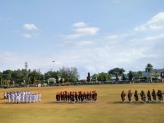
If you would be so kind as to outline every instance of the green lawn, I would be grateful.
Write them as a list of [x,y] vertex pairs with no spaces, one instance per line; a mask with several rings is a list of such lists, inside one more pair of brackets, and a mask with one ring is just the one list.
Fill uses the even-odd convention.
[[[121,102],[120,94],[123,89],[126,93],[130,88],[133,93],[135,89],[139,91],[144,90],[146,93],[148,89],[152,90],[153,89],[157,90],[160,89],[164,92],[164,83],[157,83],[155,84],[123,84],[101,85],[75,86],[45,87],[36,88],[32,87],[26,88],[0,89],[0,96],[1,94],[0,103],[0,123],[164,123],[164,103],[160,103],[160,102],[148,104],[138,103],[133,102],[131,103],[128,102],[124,103]],[[78,103],[76,104],[58,103],[55,102],[55,94],[59,91],[66,91],[64,90],[71,91],[88,91],[97,90],[98,94],[98,103]],[[3,99],[3,91],[11,91],[13,90],[23,90],[32,91],[38,93],[39,91],[42,95],[42,102],[37,103],[25,104],[8,104],[7,101]]]

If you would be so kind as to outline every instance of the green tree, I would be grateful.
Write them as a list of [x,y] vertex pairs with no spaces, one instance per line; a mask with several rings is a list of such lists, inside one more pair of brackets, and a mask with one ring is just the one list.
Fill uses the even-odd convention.
[[153,73],[155,74],[153,74],[156,79],[160,76],[160,72],[159,74],[156,70],[156,72]]
[[118,76],[122,76],[122,74],[126,71],[122,68],[115,68],[108,71],[109,76],[110,75],[115,75],[116,77],[117,80],[118,78]]
[[93,74],[91,77],[92,82],[93,81],[97,81],[98,75],[99,74]]
[[0,85],[2,85],[2,72],[0,72]]
[[122,74],[122,80],[126,80],[125,75],[126,74]]
[[12,77],[12,70],[5,70],[5,72],[4,70],[2,74],[3,78],[4,78],[8,80],[10,80]]
[[88,71],[87,81],[90,82],[91,78],[90,73]]
[[[62,73],[61,75],[60,71],[47,71],[49,72],[45,73],[45,75],[44,75],[46,80],[50,78],[50,77],[55,78],[57,83],[61,80],[58,80],[62,77]],[[68,79],[65,79],[65,81],[68,81]]]
[[131,80],[132,81],[134,74],[132,71],[129,71],[128,76],[130,81]]
[[110,75],[107,73],[102,72],[98,74],[98,81],[106,81],[110,80]]
[[41,73],[39,71],[33,70],[29,75],[28,77],[30,77],[30,82],[31,80],[32,84],[40,83],[39,76],[40,78]]
[[143,75],[142,71],[138,71],[137,76],[136,74],[137,78],[139,78],[140,79]]
[[69,67],[62,67],[64,68],[60,68],[59,72],[60,72],[62,77],[65,78],[79,78],[79,74],[77,68],[75,67],[67,68]]
[[148,74],[148,78],[149,77],[149,73],[151,73],[153,69],[153,67],[149,62],[146,66],[145,70]]

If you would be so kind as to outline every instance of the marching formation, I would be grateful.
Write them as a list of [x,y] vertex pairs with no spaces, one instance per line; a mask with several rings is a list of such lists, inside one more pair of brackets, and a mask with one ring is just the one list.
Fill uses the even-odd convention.
[[139,94],[137,90],[136,89],[134,93],[130,92],[132,91],[130,89],[127,94],[125,92],[123,91],[122,90],[121,96],[122,102],[123,102],[127,101],[125,100],[126,94],[128,98],[129,103],[130,102],[132,102],[132,94],[134,94],[134,98],[136,102],[139,102],[139,95],[140,97],[142,102],[145,103],[146,103],[146,97],[147,99],[148,104],[149,103],[153,102],[157,102],[157,98],[158,96],[158,101],[161,102],[163,102],[163,94],[161,90],[159,90],[158,89],[157,94],[153,88],[152,92],[151,93],[149,89],[146,94],[142,89],[140,93]]
[[75,103],[90,102],[97,102],[97,99],[98,95],[95,89],[94,91],[90,92],[92,91],[87,92],[83,91],[85,92],[80,91],[78,92],[74,91],[66,92],[68,91],[58,92],[56,95],[56,101],[59,102]]
[[21,103],[31,103],[40,102],[41,100],[41,94],[39,93],[37,94],[30,91],[29,92],[27,91],[13,91],[11,92],[4,92],[3,97],[4,95],[4,99],[8,99],[8,103],[18,103],[16,104]]

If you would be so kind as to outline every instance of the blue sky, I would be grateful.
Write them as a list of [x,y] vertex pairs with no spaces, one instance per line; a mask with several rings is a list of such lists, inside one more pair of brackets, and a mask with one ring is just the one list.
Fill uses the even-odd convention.
[[[102,72],[106,72],[116,67],[123,68],[125,69],[126,73],[130,70],[137,71],[143,71],[148,63],[152,64],[154,68],[164,68],[164,50],[163,46],[164,42],[164,0],[93,0],[30,0],[26,1],[18,0],[10,0],[6,1],[0,0],[0,71],[8,69],[15,70],[24,68],[24,63],[28,61],[28,68],[32,70],[37,69],[44,73],[52,69],[57,70],[62,67],[77,67],[80,74],[80,78],[82,79],[86,78],[88,72],[92,74]],[[54,69],[52,60],[54,62]]]

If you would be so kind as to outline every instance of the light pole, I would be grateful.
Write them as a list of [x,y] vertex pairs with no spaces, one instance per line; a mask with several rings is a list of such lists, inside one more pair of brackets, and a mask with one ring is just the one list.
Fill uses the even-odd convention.
[[53,63],[53,70],[54,68],[54,62],[56,61],[52,61]]

